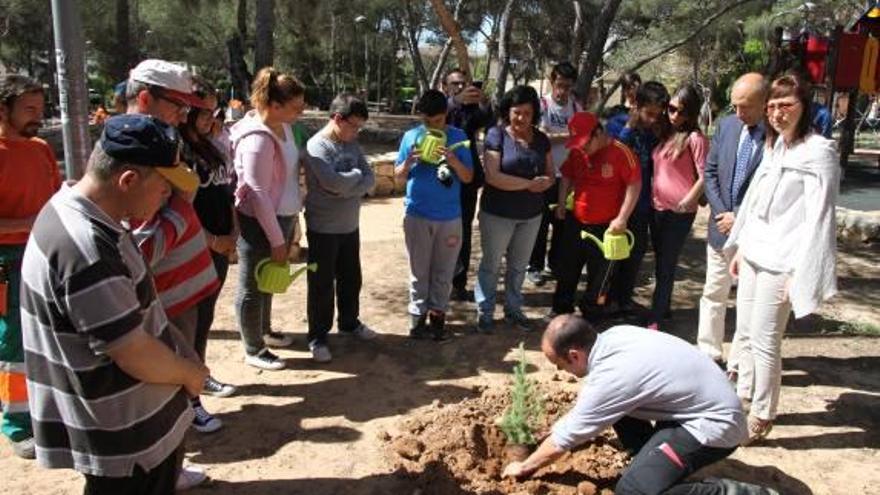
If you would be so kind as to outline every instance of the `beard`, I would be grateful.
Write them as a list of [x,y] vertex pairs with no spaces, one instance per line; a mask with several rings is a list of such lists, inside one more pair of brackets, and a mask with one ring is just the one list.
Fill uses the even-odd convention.
[[31,138],[36,137],[41,126],[41,122],[31,122],[22,126],[18,133],[25,138]]

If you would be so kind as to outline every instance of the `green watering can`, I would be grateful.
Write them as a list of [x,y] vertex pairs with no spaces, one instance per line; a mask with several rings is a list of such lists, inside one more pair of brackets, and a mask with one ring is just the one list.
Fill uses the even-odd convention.
[[291,266],[288,262],[282,263],[273,262],[270,258],[265,258],[258,263],[255,269],[255,277],[257,281],[257,287],[261,292],[275,294],[281,294],[285,292],[292,283],[295,280],[307,271],[315,272],[318,268],[317,263],[313,263],[300,267],[291,273]]
[[[442,130],[426,128],[426,132],[421,136],[416,146],[420,155],[420,161],[432,165],[436,166],[440,164],[443,158],[440,149],[446,146],[447,138],[446,133]],[[470,142],[466,140],[456,143],[447,149],[453,151],[458,148],[464,146],[469,146]]]
[[[574,202],[574,192],[570,192],[566,197],[565,206],[566,210],[571,211],[573,210]],[[555,210],[558,203],[552,203],[547,206],[551,210]]]
[[593,241],[603,253],[605,258],[612,261],[621,260],[628,258],[634,243],[634,236],[632,232],[627,230],[625,234],[616,234],[606,230],[603,237],[603,241],[601,241],[595,236],[585,231],[581,231],[581,238],[585,240],[588,239]]

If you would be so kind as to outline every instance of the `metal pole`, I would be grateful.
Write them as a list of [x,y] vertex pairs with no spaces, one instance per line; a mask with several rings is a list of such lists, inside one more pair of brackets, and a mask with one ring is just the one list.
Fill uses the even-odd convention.
[[369,52],[368,37],[369,31],[368,26],[365,21],[364,26],[364,55],[365,71],[364,75],[365,81],[365,103],[369,103],[370,89],[369,85],[370,79],[369,56]]
[[90,152],[91,142],[88,130],[88,100],[83,43],[78,0],[51,0],[52,10],[59,96],[63,137],[66,179],[79,179],[82,175]]

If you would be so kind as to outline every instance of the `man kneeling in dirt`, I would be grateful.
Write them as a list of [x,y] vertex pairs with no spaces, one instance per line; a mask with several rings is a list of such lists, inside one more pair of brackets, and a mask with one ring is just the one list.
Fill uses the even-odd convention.
[[572,449],[592,439],[608,426],[612,426],[621,442],[634,458],[615,488],[615,494],[729,494],[733,484],[727,480],[707,480],[700,482],[676,484],[698,469],[729,456],[746,437],[746,418],[737,397],[720,368],[694,346],[672,335],[632,326],[613,327],[599,335],[586,320],[572,315],[562,315],[553,319],[543,335],[542,350],[546,357],[560,369],[579,377],[587,376],[574,408],[554,424],[551,434],[527,460],[507,465],[503,476],[527,477]]

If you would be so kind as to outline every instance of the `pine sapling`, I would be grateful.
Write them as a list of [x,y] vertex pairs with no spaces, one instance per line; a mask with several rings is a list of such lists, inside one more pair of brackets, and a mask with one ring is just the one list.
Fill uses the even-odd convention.
[[518,362],[513,368],[513,379],[511,385],[510,396],[511,402],[501,420],[499,427],[505,435],[509,445],[533,445],[537,443],[533,433],[538,430],[543,414],[543,407],[542,400],[535,381],[527,376],[527,362],[523,342],[518,346],[519,354]]

